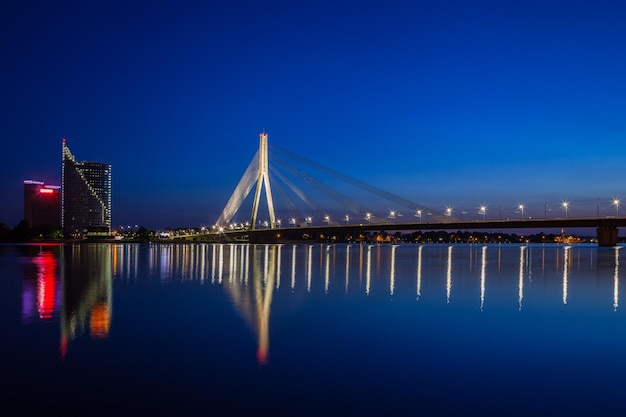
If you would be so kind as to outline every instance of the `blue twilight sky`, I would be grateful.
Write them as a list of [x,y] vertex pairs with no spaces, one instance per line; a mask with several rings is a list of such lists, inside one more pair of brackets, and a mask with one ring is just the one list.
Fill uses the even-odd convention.
[[590,211],[615,214],[609,200],[626,195],[626,2],[612,1],[198,1],[21,1],[0,5],[2,163],[0,167],[0,221],[12,227],[22,219],[22,180],[29,178],[60,184],[62,137],[78,159],[112,163],[113,178],[113,225],[139,224],[152,228],[204,225],[214,223],[258,147],[258,134],[265,128],[271,142],[331,168],[439,211],[448,206],[474,214],[480,204],[488,204],[488,218],[500,210],[514,217],[514,206],[524,201],[528,215],[543,215],[547,201],[554,210],[563,199],[571,202],[570,217]]

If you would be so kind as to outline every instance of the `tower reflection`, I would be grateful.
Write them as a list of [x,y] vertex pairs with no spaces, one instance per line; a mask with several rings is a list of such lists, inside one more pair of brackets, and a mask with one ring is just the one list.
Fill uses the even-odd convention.
[[60,252],[63,295],[61,315],[61,334],[60,347],[61,355],[65,356],[69,343],[77,337],[84,329],[89,329],[92,338],[96,339],[105,338],[109,335],[112,311],[112,255],[113,247],[107,244],[83,244],[62,247]]
[[[281,245],[253,245],[245,247],[251,251],[250,262],[252,271],[251,276],[243,279],[229,279],[224,283],[224,288],[231,298],[235,306],[247,322],[257,333],[258,346],[257,351],[257,360],[260,365],[267,364],[269,356],[269,335],[270,315],[273,292],[278,290],[279,271],[281,249]],[[247,265],[248,257],[240,253],[241,246],[229,245],[227,249],[233,258],[243,259]],[[235,271],[231,270],[228,276],[232,276]],[[220,251],[224,250],[224,245],[220,245]],[[251,282],[251,288],[247,283]]]

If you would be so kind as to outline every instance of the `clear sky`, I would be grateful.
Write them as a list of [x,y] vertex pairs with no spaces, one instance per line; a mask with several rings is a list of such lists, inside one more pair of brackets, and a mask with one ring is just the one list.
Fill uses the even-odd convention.
[[502,207],[508,216],[521,201],[538,216],[548,201],[553,208],[562,200],[570,200],[570,216],[582,215],[584,210],[610,212],[610,199],[626,195],[626,2],[612,1],[198,1],[21,1],[0,5],[2,163],[0,167],[0,221],[12,227],[23,218],[22,181],[26,178],[61,183],[61,141],[64,136],[76,159],[112,163],[113,225],[140,224],[151,228],[208,225],[216,220],[258,147],[259,133],[265,128],[270,142],[368,183],[443,212],[445,205],[475,213],[479,204],[488,204],[488,218]]

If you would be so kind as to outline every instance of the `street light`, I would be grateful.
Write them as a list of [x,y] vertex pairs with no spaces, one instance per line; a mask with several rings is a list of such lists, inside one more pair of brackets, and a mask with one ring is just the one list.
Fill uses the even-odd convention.
[[365,215],[365,219],[367,220],[368,224],[371,224],[371,218],[372,214],[371,212],[367,212]]
[[329,215],[325,215],[324,218],[324,220],[327,224],[328,227],[330,222],[330,217]]
[[452,208],[450,207],[446,207],[445,211],[445,215],[449,217],[451,217],[452,213]]
[[394,220],[396,216],[396,212],[393,210],[391,210],[389,216],[389,217],[392,221],[393,223],[393,219]]
[[562,204],[562,206],[565,210],[565,217],[567,220],[568,216],[568,212],[569,202],[567,201],[563,201]]
[[422,210],[418,209],[415,216],[418,217],[419,217],[419,221],[421,224],[422,220]]
[[619,205],[621,201],[620,199],[616,198],[614,198],[612,202],[612,205],[614,205],[616,209],[616,217],[620,216],[619,215]]
[[296,219],[295,218],[291,218],[289,222],[293,227],[295,227],[296,221]]
[[305,218],[305,221],[308,226],[311,226],[312,222],[312,218],[313,217],[309,216]]
[[525,208],[524,204],[521,204],[521,202],[518,206],[519,211],[520,209],[521,215],[521,220],[524,220],[524,208]]
[[486,219],[486,212],[487,206],[485,205],[481,205],[479,210],[479,214],[482,214],[483,218],[483,221],[487,220]]
[[344,220],[345,220],[347,225],[349,224],[349,216],[350,215],[346,214]]
[[276,220],[277,228],[279,228],[281,227],[281,219],[278,219]]

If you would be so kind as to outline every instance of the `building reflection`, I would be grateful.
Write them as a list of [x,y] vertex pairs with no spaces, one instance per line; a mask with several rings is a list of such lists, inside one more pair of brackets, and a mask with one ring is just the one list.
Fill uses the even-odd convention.
[[48,246],[24,248],[26,257],[30,261],[26,263],[24,274],[24,278],[22,282],[22,321],[25,323],[31,323],[37,320],[49,320],[56,316],[60,310],[61,294],[60,287],[57,276],[58,270],[57,256],[59,245]]
[[112,313],[112,271],[114,246],[106,244],[82,244],[62,247],[60,253],[63,300],[62,304],[60,322],[61,331],[60,344],[61,355],[65,356],[71,343],[78,335],[87,329],[92,339],[100,339],[108,337],[110,329]]

